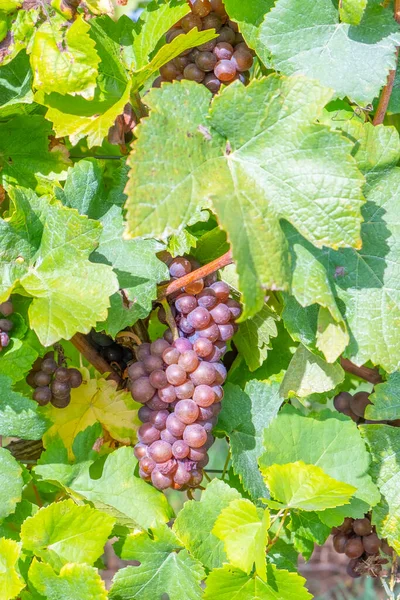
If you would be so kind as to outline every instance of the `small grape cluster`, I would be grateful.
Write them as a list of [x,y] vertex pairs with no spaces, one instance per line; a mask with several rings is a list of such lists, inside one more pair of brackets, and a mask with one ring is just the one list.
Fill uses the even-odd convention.
[[344,554],[351,559],[347,567],[347,572],[350,577],[357,578],[364,574],[368,574],[373,577],[377,577],[381,575],[384,564],[388,563],[387,557],[393,555],[393,549],[388,545],[387,541],[379,538],[374,527],[371,522],[369,514],[362,518],[358,519],[346,518],[341,526],[337,527],[332,530],[334,548],[337,553]]
[[13,306],[12,301],[8,300],[0,304],[0,313],[3,318],[0,318],[0,352],[3,348],[8,346],[10,340],[9,337],[9,333],[13,327],[13,322],[5,317],[10,316],[13,312]]
[[[230,286],[212,276],[193,282],[180,291],[170,307],[171,315],[175,320],[179,336],[175,340],[169,328],[163,336],[150,344],[141,344],[136,351],[138,361],[128,367],[132,397],[143,405],[139,411],[139,417],[143,423],[138,432],[139,443],[135,447],[135,455],[139,461],[139,472],[141,477],[159,489],[173,488],[180,490],[198,486],[202,480],[204,467],[208,464],[207,452],[215,440],[211,432],[217,420],[223,396],[223,387],[227,374],[221,359],[226,349],[226,343],[233,335],[237,327],[234,322],[241,314],[241,305],[230,297]],[[189,273],[196,264],[188,259],[179,257],[173,260],[169,266],[172,278],[179,278]],[[168,319],[163,308],[159,310],[159,319],[164,322]]]
[[353,395],[348,392],[342,392],[335,396],[334,401],[334,406],[337,411],[350,417],[354,422],[358,423],[362,422],[366,424],[385,423],[394,426],[400,426],[400,419],[391,421],[376,421],[365,419],[365,411],[367,406],[372,404],[369,398],[371,393],[364,391],[360,391]]
[[62,366],[62,360],[57,362],[54,357],[54,352],[48,352],[44,357],[36,360],[26,380],[29,385],[34,388],[33,399],[41,406],[46,405],[50,402],[55,408],[64,408],[69,405],[71,398],[71,388],[78,388],[82,383],[82,375],[78,369]]
[[95,347],[101,356],[109,363],[111,367],[118,371],[122,374],[127,367],[128,363],[133,360],[133,352],[128,348],[120,344],[104,333],[92,330],[89,335],[91,344]]
[[179,35],[188,32],[195,27],[199,30],[214,29],[218,33],[218,37],[191,50],[187,50],[160,68],[160,75],[153,83],[153,87],[159,87],[162,82],[185,79],[195,81],[204,85],[215,95],[223,84],[227,85],[236,79],[245,84],[249,81],[249,70],[253,64],[253,54],[244,41],[243,36],[239,33],[237,24],[229,20],[222,0],[190,0],[191,12],[180,20],[167,34],[167,42],[170,42]]

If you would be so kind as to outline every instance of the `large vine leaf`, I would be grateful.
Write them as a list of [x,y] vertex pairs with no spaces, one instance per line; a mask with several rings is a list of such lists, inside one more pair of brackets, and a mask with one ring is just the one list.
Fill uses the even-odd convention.
[[0,67],[0,117],[2,120],[15,115],[27,113],[33,109],[33,93],[31,88],[32,80],[32,74],[29,63],[29,59],[25,51],[21,51],[11,62]]
[[267,581],[265,582],[257,576],[253,577],[248,575],[241,570],[229,565],[224,565],[223,568],[215,569],[211,572],[206,581],[205,600],[253,600],[257,598],[257,600],[311,600],[312,596],[304,586],[305,579],[296,573],[291,573],[285,570],[278,569],[273,565],[267,565]]
[[59,16],[46,21],[38,28],[35,34],[30,57],[34,78],[34,87],[46,93],[56,92],[60,94],[80,94],[88,99],[93,98],[100,59],[95,49],[95,44],[89,35],[90,25],[80,14],[71,25],[66,28],[62,27],[65,21],[63,17]]
[[153,600],[167,593],[170,600],[199,600],[203,595],[200,583],[206,575],[200,562],[192,558],[187,551],[183,549],[181,544],[173,532],[164,525],[150,530],[152,538],[145,532],[129,534],[123,542],[120,555],[125,560],[139,560],[140,566],[130,566],[118,571],[113,580],[113,584],[110,590],[110,598],[117,600],[130,600],[134,598],[140,598],[144,600]]
[[317,512],[305,511],[300,510],[298,511],[291,511],[289,528],[292,534],[291,538],[294,546],[297,551],[302,554],[305,559],[309,560],[313,552],[315,543],[321,546],[325,543],[331,532],[331,527],[322,522]]
[[71,563],[64,565],[61,569],[58,575],[51,566],[34,558],[28,572],[29,582],[33,585],[35,590],[49,600],[55,600],[62,597],[66,600],[80,600],[84,598],[96,600],[107,600],[108,597],[104,582],[95,568],[84,564],[77,564]]
[[270,339],[278,335],[276,323],[278,319],[277,315],[266,304],[256,315],[242,323],[240,327],[240,331],[236,335],[234,341],[239,352],[245,359],[250,371],[254,371],[261,366],[267,357],[269,350],[271,350]]
[[174,523],[173,529],[179,539],[194,558],[199,560],[209,569],[221,566],[226,559],[223,542],[216,537],[212,531],[218,516],[232,501],[240,498],[240,493],[218,479],[213,479],[202,494],[200,502],[192,501],[185,502]]
[[136,433],[140,423],[136,413],[141,406],[133,400],[130,391],[118,390],[116,382],[102,378],[90,379],[89,370],[82,370],[83,381],[80,387],[71,390],[71,403],[61,411],[50,404],[42,408],[41,412],[52,424],[43,438],[45,445],[49,444],[54,437],[59,435],[68,451],[72,457],[72,446],[77,434],[95,423],[101,423],[104,429],[115,439],[123,443],[135,443],[137,439]]
[[21,499],[22,490],[24,484],[22,476],[22,469],[19,464],[7,449],[0,448],[0,519],[5,517],[14,512],[17,504]]
[[0,596],[1,600],[10,600],[16,597],[25,586],[25,584],[16,567],[21,553],[21,545],[11,539],[0,538]]
[[251,501],[244,499],[239,499],[231,501],[229,506],[223,509],[216,521],[213,530],[213,534],[223,541],[225,550],[230,564],[241,569],[249,575],[255,563],[256,572],[265,582],[266,578],[266,570],[265,551],[268,539],[268,530],[270,526],[270,511],[257,508]]
[[7,517],[1,520],[0,527],[0,536],[9,539],[19,542],[20,540],[20,530],[23,523],[27,518],[34,515],[39,509],[37,505],[30,502],[28,500],[22,499],[16,506],[15,511]]
[[[151,116],[137,127],[137,138],[129,162],[131,169],[127,192],[127,231],[130,236],[164,237],[181,230],[186,224],[195,221],[202,207],[212,206],[230,240],[239,275],[239,286],[245,300],[245,316],[251,316],[259,311],[264,303],[264,287],[287,287],[289,279],[289,260],[286,240],[279,223],[280,219],[287,219],[317,246],[359,246],[359,233],[362,178],[349,155],[350,147],[347,141],[313,122],[332,95],[329,90],[302,78],[281,79],[272,75],[265,79],[255,80],[247,87],[235,82],[215,98],[209,114],[210,93],[203,87],[191,82],[179,82],[150,92],[144,99],[151,109]],[[185,162],[178,159],[181,153],[186,155]],[[175,148],[173,153],[169,151],[170,143]]]
[[260,28],[259,39],[272,53],[272,63],[274,68],[287,75],[300,73],[319,80],[323,84],[335,90],[335,95],[339,97],[349,96],[353,101],[367,103],[372,101],[386,81],[389,70],[395,68],[396,60],[396,47],[400,41],[399,28],[395,21],[390,7],[385,8],[377,3],[368,3],[361,21],[357,27],[339,21],[337,5],[329,0],[278,0],[273,9],[269,12]]
[[239,475],[244,488],[251,494],[254,499],[266,496],[267,492],[257,465],[257,461],[262,452],[262,435],[264,430],[276,416],[283,401],[282,397],[279,393],[279,383],[275,381],[263,381],[251,380],[243,391],[239,386],[228,383],[224,386],[225,393],[222,410],[214,431],[227,435],[229,439],[233,466],[235,473]]
[[66,175],[66,169],[70,162],[67,158],[62,146],[57,145],[49,150],[49,137],[52,132],[52,126],[40,115],[20,115],[7,122],[0,123],[0,183],[5,187],[12,185],[18,185],[34,189],[39,186],[41,180],[64,180]]
[[382,495],[380,502],[372,510],[372,521],[375,525],[380,538],[387,538],[389,544],[398,554],[400,550],[400,499],[399,495],[400,475],[399,465],[400,461],[400,441],[397,428],[386,425],[363,425],[360,429],[370,449],[372,460],[370,472]]
[[28,518],[21,527],[21,540],[24,548],[50,564],[54,569],[58,570],[68,563],[74,562],[92,565],[103,553],[104,546],[112,530],[115,519],[106,514],[88,506],[78,506],[71,500],[64,500],[40,509],[34,516]]
[[370,463],[370,457],[356,425],[348,418],[327,410],[314,417],[309,415],[306,417],[299,412],[288,406],[283,408],[275,420],[270,423],[264,434],[264,446],[266,451],[259,460],[261,468],[277,464],[293,463],[299,461],[321,467],[323,471],[336,480],[345,482],[357,488],[355,496],[372,506],[379,501],[379,492],[368,474]]
[[0,373],[0,435],[7,436],[17,437],[22,439],[35,440],[41,439],[48,426],[46,419],[39,413],[37,403],[12,390],[12,380],[4,374]]
[[400,372],[396,372],[391,374],[386,382],[375,385],[373,392],[369,397],[372,404],[366,407],[365,415],[366,419],[377,421],[396,420],[400,418]]

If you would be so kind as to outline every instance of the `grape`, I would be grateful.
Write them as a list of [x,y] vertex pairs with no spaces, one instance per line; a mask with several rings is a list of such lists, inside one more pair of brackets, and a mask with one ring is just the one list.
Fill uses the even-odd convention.
[[183,384],[186,380],[186,372],[181,366],[173,364],[175,365],[169,365],[166,369],[165,373],[168,381],[171,385],[179,385]]
[[212,323],[207,327],[198,331],[198,333],[199,337],[203,337],[208,339],[212,342],[214,342],[218,341],[220,337],[220,333],[219,326],[214,323]]
[[11,301],[9,300],[6,301],[0,304],[0,313],[4,315],[6,317],[10,316],[14,311],[13,305]]
[[214,415],[216,418],[221,411],[222,409],[222,406],[220,402],[216,402],[212,407],[214,412]]
[[197,368],[199,364],[199,360],[197,355],[194,350],[189,350],[180,355],[179,359],[178,364],[186,373],[191,373]]
[[160,440],[153,442],[149,447],[149,456],[157,463],[163,463],[169,460],[172,456],[172,449],[171,445],[167,442]]
[[193,349],[199,357],[204,358],[211,354],[214,350],[214,346],[213,344],[209,339],[205,338],[200,338],[195,341],[193,345]]
[[219,43],[223,42],[228,43],[232,45],[235,43],[235,33],[229,26],[225,26],[220,29],[218,38],[217,39],[217,43]]
[[183,422],[179,420],[177,416],[175,414],[171,413],[167,418],[166,427],[170,432],[173,435],[178,438],[182,436],[185,430],[186,426]]
[[165,387],[158,390],[158,395],[160,399],[161,400],[166,403],[169,404],[175,401],[176,399],[176,394],[175,389],[173,385],[169,385]]
[[215,403],[220,403],[224,396],[224,391],[222,387],[219,385],[213,385],[212,388],[213,392],[214,390],[215,398]]
[[180,356],[180,352],[175,348],[173,347],[169,347],[164,351],[162,356],[163,360],[167,365],[176,364],[177,364]]
[[139,379],[140,377],[147,376],[147,373],[144,366],[142,362],[135,362],[137,363],[132,363],[128,368],[127,372],[129,377],[132,381]]
[[13,322],[7,319],[0,319],[0,329],[5,332],[10,332],[13,327]]
[[223,0],[210,0],[211,6],[213,11],[219,15],[226,18],[226,12]]
[[205,359],[207,362],[211,362],[214,363],[219,362],[226,350],[226,344],[223,342],[216,342],[210,355],[206,356]]
[[48,404],[52,398],[52,393],[49,387],[42,386],[36,388],[33,394],[33,398],[38,404],[42,406]]
[[217,281],[210,286],[213,290],[217,297],[219,301],[223,302],[227,301],[229,297],[230,289],[228,285],[225,282],[221,281]]
[[192,381],[188,380],[181,385],[175,387],[175,391],[177,399],[180,400],[191,398],[192,398],[194,391],[194,385]]
[[145,473],[143,470],[139,468],[139,474],[140,478],[146,481],[150,482],[151,480],[151,476]]
[[65,382],[69,381],[69,371],[67,368],[63,367],[58,367],[54,373],[55,379],[61,382]]
[[149,375],[149,379],[150,383],[154,388],[159,389],[167,386],[168,382],[167,377],[164,370],[160,369],[154,371]]
[[163,362],[162,357],[158,356],[148,355],[150,356],[146,356],[143,360],[143,363],[144,367],[148,374],[156,370],[162,370],[163,366]]
[[191,265],[189,260],[183,257],[178,257],[173,260],[169,266],[169,270],[171,277],[180,278],[190,273],[192,269]]
[[112,338],[103,333],[94,331],[92,330],[90,334],[91,339],[95,342],[94,343],[98,345],[98,346],[105,347],[109,346],[113,344],[113,342]]
[[113,345],[105,349],[104,354],[105,358],[110,362],[118,362],[122,360],[123,355],[123,351],[121,347],[116,344]]
[[190,0],[191,9],[193,13],[194,14],[203,17],[207,16],[211,11],[211,5],[209,0]]
[[52,374],[56,371],[57,367],[58,366],[56,361],[52,358],[47,358],[43,360],[41,365],[41,369],[43,372],[51,375]]
[[51,391],[54,396],[61,397],[65,397],[69,395],[70,394],[70,390],[71,388],[69,383],[64,381],[60,381],[56,379],[52,381],[51,387]]
[[350,558],[357,558],[361,556],[363,554],[364,550],[363,541],[361,537],[356,537],[349,539],[346,545],[345,550],[345,554]]
[[219,15],[215,13],[211,12],[206,16],[205,17],[202,22],[202,26],[203,30],[211,29],[215,29],[217,31],[221,28],[222,24],[222,21]]
[[160,73],[162,78],[167,81],[173,81],[179,73],[179,72],[173,61],[169,61],[164,65],[160,68]]
[[203,478],[203,474],[201,471],[197,470],[193,470],[192,472],[191,470],[191,476],[189,481],[188,484],[190,487],[198,487],[200,484]]
[[152,414],[150,415],[149,422],[157,429],[161,431],[165,428],[166,422],[169,415],[170,414],[168,410],[162,410],[158,411],[152,411]]
[[351,518],[347,517],[346,517],[343,522],[338,528],[342,533],[348,533],[352,531],[353,527],[353,521]]
[[219,325],[217,326],[219,330],[219,336],[221,341],[227,341],[232,338],[235,332],[233,325],[229,324]]
[[70,395],[66,396],[53,396],[51,400],[51,403],[54,407],[59,408],[65,408],[69,405],[71,400]]
[[181,422],[185,424],[189,424],[194,423],[197,419],[199,415],[199,410],[197,404],[193,400],[188,399],[184,400],[180,400],[177,404],[175,408],[175,415]]
[[78,369],[73,368],[69,368],[69,381],[72,389],[73,388],[77,388],[81,385],[83,380],[82,375]]
[[218,61],[223,60],[230,60],[233,54],[234,50],[232,45],[228,43],[224,42],[219,42],[221,43],[217,43],[213,51]]
[[337,411],[347,415],[349,415],[350,409],[350,402],[352,398],[351,394],[347,392],[342,392],[337,395],[334,398],[333,402],[334,406]]
[[42,371],[38,371],[35,375],[34,377],[34,381],[36,386],[47,386],[50,384],[51,380],[51,375],[48,374]]
[[147,405],[141,406],[138,412],[138,416],[140,420],[142,423],[149,422],[150,416],[153,412]]
[[206,457],[207,453],[207,449],[203,448],[205,447],[202,447],[198,448],[189,448],[188,456],[189,460],[191,460],[195,462],[202,460]]
[[352,578],[358,578],[362,575],[355,570],[358,564],[359,564],[359,560],[357,559],[353,559],[351,560],[350,560],[346,568],[346,571],[348,575]]
[[187,457],[189,453],[189,446],[182,440],[177,440],[172,446],[172,452],[173,456],[177,459],[182,459]]
[[202,446],[206,442],[207,438],[207,433],[201,425],[197,424],[190,424],[192,425],[187,425],[183,433],[183,438],[186,443],[192,448],[198,448]]
[[360,536],[367,536],[371,534],[372,532],[372,528],[370,520],[367,518],[364,518],[360,519],[355,519],[353,523],[353,529],[356,534]]
[[333,545],[337,553],[344,553],[349,538],[343,533],[339,533],[333,537]]
[[0,346],[2,347],[6,347],[9,345],[10,339],[7,333],[5,332],[0,332]]
[[162,357],[164,351],[168,349],[170,345],[167,341],[162,338],[160,338],[151,343],[150,348],[151,353],[153,356]]
[[216,324],[219,325],[228,324],[231,319],[232,315],[227,305],[223,303],[220,303],[212,309],[210,311],[211,316]]
[[138,437],[139,441],[145,444],[149,445],[160,439],[160,432],[150,423],[144,423],[138,430]]
[[134,452],[135,457],[139,460],[148,455],[148,447],[146,444],[142,443],[139,442],[139,443],[135,445]]
[[182,294],[176,299],[175,303],[176,309],[183,314],[187,314],[192,311],[196,308],[198,303],[196,298],[192,295],[186,294]]
[[156,467],[159,472],[165,475],[173,475],[177,468],[177,463],[176,459],[172,458],[162,463],[157,463]]
[[196,60],[196,64],[198,68],[205,72],[209,72],[213,70],[217,62],[217,59],[213,52],[205,51],[206,52],[201,52],[197,55]]
[[156,465],[155,461],[150,458],[151,457],[145,456],[139,461],[139,466],[142,471],[147,474],[151,474],[151,473],[154,469]]
[[133,358],[133,353],[131,349],[126,347],[122,347],[123,355],[123,359],[126,363],[130,362]]
[[213,365],[215,372],[216,376],[215,377],[215,384],[217,385],[221,385],[225,382],[227,375],[227,371],[223,363],[214,363]]
[[199,405],[199,420],[205,421],[211,419],[213,416],[214,415],[212,406],[206,407],[200,407]]
[[239,49],[234,52],[232,56],[231,60],[237,71],[240,72],[246,71],[252,67],[253,61],[253,57],[250,51],[246,49]]
[[376,534],[377,533],[372,533],[369,535],[367,535],[362,538],[363,550],[370,554],[377,554],[381,545],[381,541]]
[[181,19],[181,25],[182,29],[186,32],[189,32],[192,28],[197,28],[200,32],[202,28],[202,22],[201,18],[197,15],[193,13],[190,13]]
[[204,284],[203,280],[198,280],[189,284],[184,287],[184,291],[189,294],[197,294],[202,291],[203,287],[204,289]]
[[230,311],[232,316],[235,320],[239,318],[240,317],[242,313],[242,309],[240,304],[236,301],[230,298],[229,297],[226,301],[226,305],[227,305]]
[[216,296],[214,291],[210,288],[204,288],[197,296],[197,301],[198,305],[209,310],[217,304],[218,300]]
[[186,484],[190,481],[191,477],[191,474],[187,467],[187,463],[184,462],[180,460],[178,460],[178,466],[176,471],[174,475],[174,482],[180,485],[184,485]]
[[161,430],[160,439],[167,442],[172,446],[177,440],[178,442],[178,438],[171,433],[168,429]]
[[381,549],[383,553],[389,556],[391,556],[393,553],[393,548],[391,548],[387,542],[387,540],[382,540],[381,543]]
[[166,489],[172,485],[172,479],[170,476],[162,474],[162,473],[155,469],[154,469],[151,474],[151,480],[154,487],[160,490],[162,490]]
[[167,409],[169,405],[165,402],[161,400],[157,392],[146,404],[146,406],[152,410],[162,410]]
[[366,407],[371,403],[369,399],[369,392],[358,392],[351,398],[350,403],[350,408],[354,414],[360,417],[364,417]]
[[145,403],[151,399],[154,395],[155,389],[151,384],[148,377],[140,377],[131,383],[131,394],[134,400],[140,403]]
[[30,371],[25,380],[30,387],[35,388],[36,386],[35,379],[34,381],[35,373],[36,372]]
[[155,88],[159,88],[161,87],[161,83],[165,81],[161,76],[159,76],[155,78],[152,84],[152,87]]
[[196,404],[201,407],[207,407],[211,406],[214,402],[216,398],[215,394],[213,390],[210,386],[201,384],[196,387],[193,395],[193,399]]
[[175,340],[173,344],[174,347],[181,353],[182,353],[193,348],[191,343],[188,339],[184,338],[180,338],[176,340]]
[[211,317],[209,312],[205,307],[199,306],[196,308],[187,315],[187,319],[190,325],[195,329],[201,329],[207,327],[210,322]]
[[138,361],[142,361],[146,356],[150,355],[150,344],[146,342],[147,343],[142,343],[141,345],[136,348],[136,356]]
[[219,90],[221,86],[221,83],[214,73],[207,73],[203,81],[203,84],[211,91],[213,95],[214,94],[218,93]]
[[[205,449],[207,449],[208,450],[213,444],[215,440],[214,436],[210,433],[212,432],[206,430],[207,435],[207,439],[204,445]],[[213,424],[211,423],[210,423],[211,425]]]
[[188,56],[181,55],[173,59],[173,62],[175,66],[180,73],[183,73],[184,68],[191,62]]
[[190,378],[194,384],[196,386],[204,384],[206,385],[210,385],[214,383],[216,376],[216,371],[213,363],[209,363],[202,361],[194,372],[190,374]]
[[179,328],[184,334],[188,335],[192,334],[196,331],[195,330],[189,322],[187,318],[183,317],[179,320]]

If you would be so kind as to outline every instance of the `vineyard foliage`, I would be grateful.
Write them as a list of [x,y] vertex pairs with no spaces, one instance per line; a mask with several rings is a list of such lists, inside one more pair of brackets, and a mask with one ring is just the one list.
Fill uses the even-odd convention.
[[[400,28],[395,18],[398,1],[355,0],[210,0],[213,9],[226,17],[255,56],[249,74],[211,92],[207,86],[184,77],[152,85],[163,66],[201,46],[214,48],[220,34],[211,27],[167,35],[192,10],[188,0],[154,0],[140,4],[141,10],[117,17],[110,0],[0,0],[0,521],[0,600],[307,600],[313,597],[297,567],[300,554],[306,561],[346,519],[367,518],[380,540],[400,555],[400,134],[400,67],[396,70]],[[161,491],[147,479],[133,450],[138,441],[140,397],[134,398],[126,374],[138,345],[161,338],[166,328],[160,316],[178,296],[168,291],[171,258],[186,256],[209,277],[217,271],[243,309],[224,361],[229,370],[220,414],[212,425],[217,440],[200,486]],[[58,391],[50,369],[47,383],[37,383],[38,363],[55,350],[60,371],[73,370],[78,385],[67,384],[68,396]],[[339,409],[332,401],[339,392],[370,392],[361,414]],[[104,579],[104,549],[111,546],[125,563],[107,584]],[[93,340],[111,338],[125,351],[122,369]],[[198,15],[209,0],[192,0]],[[32,388],[45,386],[51,403]],[[377,119],[383,97],[385,119]],[[392,560],[380,549],[388,570]]]

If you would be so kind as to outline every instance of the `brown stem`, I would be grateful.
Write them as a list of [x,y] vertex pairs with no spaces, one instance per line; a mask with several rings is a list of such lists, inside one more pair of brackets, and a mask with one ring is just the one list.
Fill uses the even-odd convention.
[[343,369],[348,372],[361,378],[373,384],[377,384],[383,382],[383,380],[381,376],[377,370],[368,367],[362,366],[357,366],[347,359],[341,358],[340,362]]
[[271,542],[268,545],[266,550],[267,554],[272,547],[278,540],[282,529],[287,517],[289,513],[289,508],[286,508],[283,513],[283,515],[275,535]]
[[[385,116],[389,103],[393,88],[396,73],[396,69],[389,71],[387,82],[383,89],[381,94],[376,112],[373,121],[373,125],[378,125],[383,123]],[[397,61],[399,52],[399,48],[397,48],[396,53],[396,65]]]
[[169,295],[194,282],[207,276],[232,263],[233,261],[231,249],[228,252],[211,262],[199,268],[184,276],[169,283],[159,287],[158,292],[158,300],[160,301]]
[[165,314],[165,318],[174,338],[172,339],[176,340],[179,338],[179,334],[175,319],[172,313],[171,308],[166,299],[163,299],[161,302],[163,309],[164,307]]
[[113,380],[119,384],[122,384],[122,379],[111,367],[108,363],[87,340],[85,336],[80,333],[76,333],[72,338],[71,341],[81,354],[102,374],[109,373],[107,379]]
[[400,24],[400,0],[395,0],[394,9],[394,17],[398,24],[399,22]]

